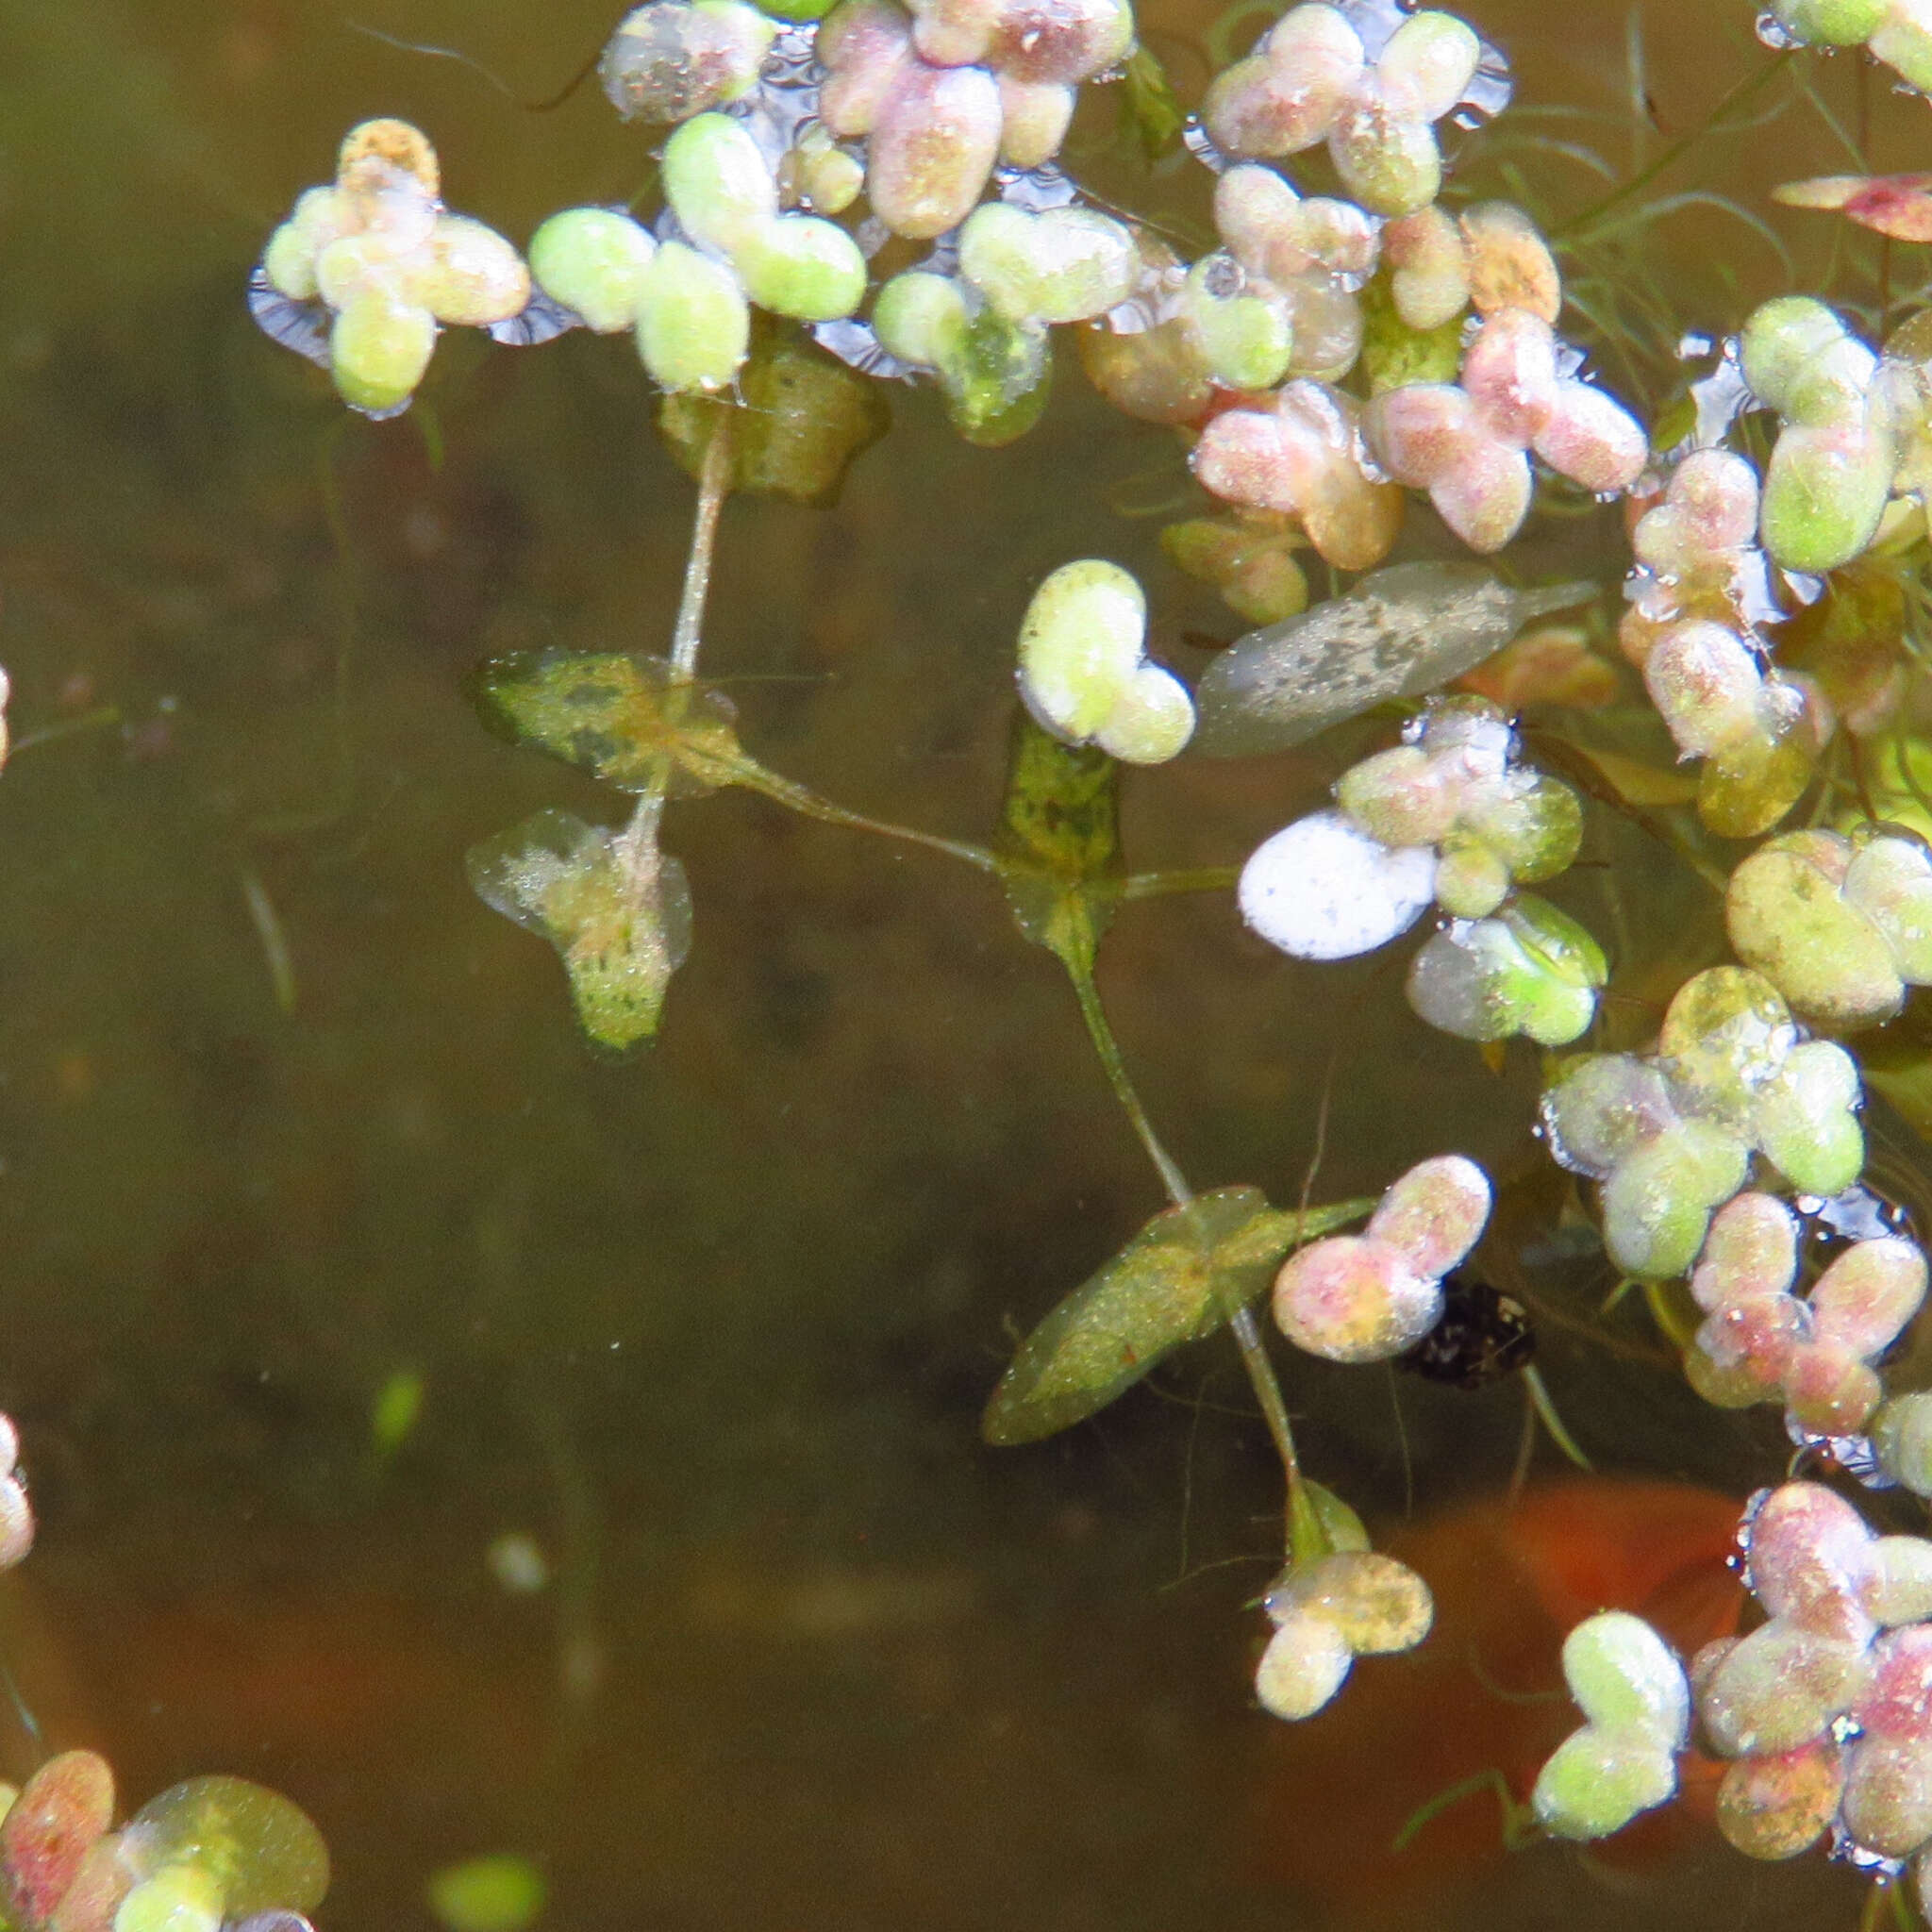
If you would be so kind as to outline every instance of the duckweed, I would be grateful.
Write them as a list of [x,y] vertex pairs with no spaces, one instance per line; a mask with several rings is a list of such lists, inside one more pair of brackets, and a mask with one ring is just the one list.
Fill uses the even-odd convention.
[[[1540,1124],[1571,1222],[1588,1219],[1710,1401],[1783,1406],[1788,1433],[1823,1465],[1932,1493],[1925,1393],[1885,1390],[1884,1365],[1924,1301],[1925,1258],[1906,1233],[1867,1234],[1813,1266],[1800,1219],[1861,1179],[1864,1040],[1932,981],[1932,860],[1897,819],[1925,812],[1906,613],[1923,589],[1928,338],[1923,316],[1874,349],[1835,307],[1800,292],[1726,319],[1716,370],[1646,426],[1571,342],[1601,334],[1589,294],[1562,284],[1630,183],[1553,244],[1524,207],[1442,189],[1441,123],[1504,105],[1501,60],[1455,15],[1355,0],[1294,5],[1207,88],[1188,147],[1216,174],[1210,222],[1191,258],[1134,210],[1103,205],[1059,165],[1077,92],[1130,59],[1139,99],[1157,94],[1126,0],[841,0],[833,7],[653,0],[622,22],[601,69],[618,111],[670,132],[658,211],[569,208],[537,229],[527,274],[508,242],[444,209],[428,141],[401,123],[366,123],[267,245],[251,300],[269,330],[325,363],[348,404],[376,416],[408,405],[447,325],[533,341],[572,323],[633,336],[699,500],[682,602],[668,658],[530,653],[487,666],[477,694],[490,722],[629,796],[622,828],[550,810],[474,848],[471,878],[485,901],[558,949],[588,1037],[612,1048],[650,1040],[690,938],[690,888],[659,838],[669,803],[726,785],[973,866],[1003,888],[1021,933],[1058,958],[1105,1075],[1169,1203],[1027,1335],[985,1411],[988,1440],[1021,1444],[1082,1423],[1185,1345],[1225,1331],[1239,1350],[1285,1474],[1284,1553],[1255,1694],[1285,1720],[1324,1709],[1363,1656],[1411,1648],[1433,1622],[1429,1587],[1304,1470],[1256,1303],[1300,1354],[1349,1364],[1397,1357],[1436,1326],[1446,1276],[1485,1237],[1495,1188],[1461,1155],[1423,1161],[1370,1204],[1288,1211],[1246,1183],[1193,1191],[1136,1090],[1094,977],[1099,947],[1125,900],[1227,886],[1232,874],[1134,874],[1121,851],[1118,767],[1309,748],[1335,803],[1293,818],[1239,869],[1241,917],[1280,952],[1325,962],[1374,951],[1441,908],[1407,975],[1414,1012],[1458,1039],[1599,1048],[1542,1062]],[[1194,692],[1168,667],[1166,590],[1091,557],[1048,574],[1022,620],[1007,791],[990,846],[871,820],[758,764],[694,674],[720,515],[736,489],[826,501],[874,429],[841,385],[771,380],[834,356],[853,380],[932,379],[959,435],[991,449],[1023,437],[1048,408],[1058,329],[1107,402],[1174,440],[1165,554],[1262,626],[1208,660]],[[1545,1834],[1593,1840],[1674,1797],[1692,1729],[1727,1762],[1716,1804],[1723,1833],[1750,1857],[1786,1858],[1827,1835],[1859,1863],[1932,1881],[1932,1542],[1874,1533],[1835,1490],[1798,1480],[1755,1497],[1739,1530],[1763,1624],[1681,1661],[1652,1627],[1621,1611],[1586,1618],[1565,1641],[1562,1672],[1585,1721],[1541,1770],[1529,1809]],[[72,1894],[122,1931],[309,1907],[317,1883],[238,1822],[283,1814],[228,1793],[227,1864],[165,1823],[208,1797],[161,1799],[116,1836],[105,1765],[75,1753],[42,1769],[0,1827],[8,1912],[31,1928]],[[1586,729],[1570,689],[1524,681],[1522,721],[1491,698],[1444,691],[1551,610],[1589,608],[1607,585],[1538,585],[1512,548],[1541,507],[1583,515],[1630,495],[1621,668],[1593,656],[1603,728]],[[1579,911],[1523,890],[1542,885],[1591,910],[1571,871],[1613,814],[1657,840],[1721,893],[1729,945],[1617,968]],[[1863,46],[1917,86],[1932,81],[1932,34],[1907,0],[1774,0],[1766,31],[1783,44]],[[741,430],[739,388],[761,410],[795,389],[824,439]],[[1338,192],[1311,193],[1273,164],[1322,145]],[[1890,731],[1890,769],[1861,748]]]

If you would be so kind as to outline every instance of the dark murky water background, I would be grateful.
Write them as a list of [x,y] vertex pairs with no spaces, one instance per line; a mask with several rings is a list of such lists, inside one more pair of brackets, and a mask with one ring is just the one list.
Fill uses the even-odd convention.
[[[24,751],[0,786],[0,1400],[23,1421],[44,1536],[6,1593],[16,1674],[55,1738],[98,1741],[138,1797],[191,1771],[231,1769],[283,1786],[319,1818],[339,1860],[329,1924],[410,1926],[433,1866],[502,1848],[546,1863],[557,1926],[1094,1927],[1431,1924],[1848,1923],[1854,1894],[1822,1865],[1763,1873],[1719,1853],[1607,1878],[1551,1848],[1324,1920],[1257,1855],[1297,1763],[1349,1747],[1346,1709],[1293,1736],[1251,1712],[1246,1681],[1278,1480],[1227,1352],[1207,1351],[1091,1427],[1030,1452],[982,1449],[975,1420],[1009,1340],[1159,1205],[1151,1173],[1109,1101],[1057,972],[974,876],[727,795],[671,815],[697,901],[697,939],[654,1057],[610,1066],[580,1047],[554,957],[468,894],[464,847],[546,803],[617,815],[585,782],[484,735],[461,690],[479,656],[528,644],[659,648],[670,630],[691,490],[653,438],[633,358],[586,336],[521,356],[445,341],[431,393],[447,449],[436,473],[416,425],[344,425],[311,372],[248,325],[241,283],[269,227],[357,118],[400,112],[433,131],[452,202],[522,238],[553,207],[632,192],[647,150],[593,92],[532,116],[458,64],[397,51],[349,25],[463,49],[530,96],[552,92],[610,25],[606,5],[312,0],[0,0],[0,645],[22,733],[116,706],[125,723]],[[739,687],[747,742],[775,766],[874,812],[976,837],[998,795],[1015,620],[1039,575],[1080,553],[1142,565],[1164,633],[1226,619],[1158,565],[1154,521],[1108,506],[1159,501],[1179,475],[1165,437],[1100,411],[1069,367],[1048,423],[1010,452],[966,450],[914,394],[831,513],[745,502],[727,511],[705,668]],[[1296,968],[1244,937],[1226,902],[1170,901],[1122,917],[1101,975],[1149,1103],[1191,1176],[1297,1191],[1333,1049],[1336,1097],[1320,1194],[1361,1191],[1442,1147],[1523,1166],[1532,1067],[1497,1078],[1407,1018],[1395,972]],[[1548,1366],[1572,1424],[1611,1464],[1744,1489],[1776,1467],[1773,1437],[1712,1420],[1669,1381],[1558,1345]],[[1127,808],[1134,862],[1225,862],[1307,802],[1332,774],[1316,760],[1136,778]],[[1474,0],[1466,10],[1517,57],[1524,98],[1624,113],[1624,6]],[[1309,1462],[1392,1526],[1407,1507],[1389,1381],[1296,1365]],[[1516,1450],[1518,1396],[1400,1389],[1418,1515],[1501,1488]],[[1692,125],[1749,58],[1747,8],[1650,8],[1652,91],[1667,129]],[[1743,229],[1692,215],[1667,234],[1719,326],[1782,276]],[[1841,164],[1822,136],[1786,125],[1723,145],[1745,183]],[[371,1450],[370,1404],[398,1371],[425,1378],[421,1424],[387,1463]],[[506,1596],[483,1558],[504,1531],[535,1535],[558,1569],[547,1594]],[[336,708],[345,591],[322,507],[332,461],[355,550],[356,627]],[[254,880],[285,928],[297,996],[281,1012],[245,895]],[[1207,10],[1150,15],[1183,76]],[[1632,156],[1628,132],[1544,122],[1535,129]],[[1380,1855],[1336,1819],[1338,1871]]]

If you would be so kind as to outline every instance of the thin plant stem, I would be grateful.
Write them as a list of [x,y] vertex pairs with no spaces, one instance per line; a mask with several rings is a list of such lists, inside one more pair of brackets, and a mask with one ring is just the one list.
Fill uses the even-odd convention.
[[1237,886],[1241,874],[1241,867],[1224,866],[1130,874],[1119,883],[1118,895],[1124,902],[1174,894],[1227,891]]
[[842,807],[747,758],[733,770],[736,782],[801,815],[916,845],[949,856],[984,872],[998,874],[999,865],[992,853],[984,847],[876,819]]
[[13,739],[3,754],[9,758],[28,750],[81,733],[119,726],[123,722],[123,712],[118,706],[108,706],[93,709],[76,718],[59,721]]
[[[1325,1538],[1306,1490],[1284,1398],[1251,1308],[1238,1304],[1228,1307],[1229,1325],[1283,1467],[1288,1486],[1288,1544],[1291,1555],[1301,1548],[1319,1548]],[[1193,1197],[1181,1172],[1158,1137],[1130,1077],[1091,972],[1075,970],[1070,965],[1068,970],[1086,1026],[1112,1090],[1153,1162],[1175,1208],[1185,1208]]]
[[1174,1208],[1186,1208],[1193,1198],[1183,1174],[1159,1140],[1131,1081],[1091,972],[1068,970],[1090,1037],[1113,1091],[1153,1163]]
[[[679,717],[690,692],[678,693],[676,686],[689,687],[694,677],[723,506],[729,491],[732,439],[728,413],[716,412],[701,467],[698,496],[670,654],[673,689],[667,702],[667,716]],[[653,883],[660,864],[657,841],[670,776],[670,759],[661,759],[647,788],[640,794],[630,821],[615,841],[615,852],[635,896],[641,900]]]
[[321,830],[346,817],[353,804],[357,780],[356,748],[350,715],[353,668],[358,634],[359,574],[337,468],[337,458],[348,419],[341,416],[323,434],[318,450],[316,479],[334,557],[334,593],[336,626],[332,698],[336,770],[332,795],[311,810],[272,814],[254,821],[246,829],[252,837],[276,838]]
[[733,441],[729,413],[722,409],[716,413],[701,468],[698,499],[677,616],[674,629],[670,662],[675,681],[688,681],[694,675],[722,509],[728,493]]
[[1538,1369],[1532,1364],[1524,1367],[1523,1374],[1528,1407],[1558,1449],[1574,1466],[1587,1473],[1593,1473],[1593,1465],[1562,1422]]
[[1600,218],[1643,190],[1707,136],[1721,131],[1726,118],[1786,69],[1788,55],[1782,53],[1742,78],[1725,93],[1704,123],[1664,149],[1647,165],[1595,204],[1547,231],[1552,242],[1574,238],[1588,231]]

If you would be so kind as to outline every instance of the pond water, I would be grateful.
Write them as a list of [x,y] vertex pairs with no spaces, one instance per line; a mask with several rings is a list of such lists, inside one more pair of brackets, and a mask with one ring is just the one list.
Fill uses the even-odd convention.
[[[519,8],[478,0],[0,0],[0,645],[22,748],[0,788],[0,1403],[20,1420],[42,1527],[33,1560],[2,1586],[10,1669],[49,1740],[101,1747],[136,1798],[194,1771],[234,1771],[283,1788],[319,1820],[337,1859],[327,1925],[427,1925],[426,1875],[484,1851],[538,1859],[559,1927],[1168,1928],[1850,1924],[1857,1892],[1842,1871],[1748,1867],[1693,1828],[1618,1862],[1502,1849],[1487,1799],[1395,1872],[1389,1824],[1467,1770],[1524,1774],[1522,1680],[1478,1708],[1461,1769],[1433,1757],[1435,1679],[1384,1663],[1382,1690],[1293,1733],[1255,1713],[1249,1685],[1280,1477],[1226,1343],[1208,1344],[1093,1424],[1030,1450],[983,1447],[977,1419],[1014,1338],[1161,1205],[1157,1180],[1108,1092],[1061,976],[970,872],[726,794],[668,814],[696,899],[696,940],[648,1058],[600,1060],[575,1033],[555,956],[470,894],[464,850],[547,804],[614,818],[608,794],[480,729],[465,676],[487,655],[534,646],[661,650],[671,627],[692,502],[627,350],[580,335],[530,353],[447,344],[423,409],[386,426],[343,420],[312,371],[253,330],[242,289],[268,231],[357,119],[399,113],[433,132],[450,200],[520,240],[554,207],[636,193],[651,144],[589,88],[538,114],[612,25],[602,0]],[[741,501],[726,508],[704,658],[762,759],[863,810],[968,839],[991,829],[1005,758],[1013,631],[1032,585],[1068,557],[1116,556],[1151,585],[1158,645],[1234,622],[1158,561],[1158,511],[1186,498],[1173,440],[1100,408],[1068,362],[1046,422],[1013,449],[970,450],[914,391],[830,510]],[[1128,908],[1102,958],[1102,985],[1148,1105],[1190,1176],[1295,1197],[1327,1123],[1316,1199],[1374,1191],[1415,1158],[1459,1147],[1507,1175],[1537,1172],[1530,1057],[1496,1074],[1407,1014],[1396,971],[1292,965],[1249,937],[1222,894]],[[1482,1632],[1523,1414],[1514,1383],[1475,1394],[1303,1363],[1289,1371],[1309,1469],[1435,1554],[1437,1589]],[[1758,58],[1745,8],[1473,0],[1464,10],[1516,60],[1522,100],[1572,111],[1505,127],[1599,146],[1620,175],[1665,150]],[[1746,1491],[1781,1466],[1774,1421],[1716,1419],[1654,1362],[1593,1348],[1557,1322],[1543,1360],[1564,1417],[1610,1474]],[[1338,762],[1318,753],[1134,777],[1125,806],[1134,865],[1225,865],[1322,793]],[[1720,331],[1786,279],[1775,255],[1731,214],[1690,207],[1643,243],[1685,320]],[[1819,121],[1796,112],[1713,143],[1669,184],[1739,193],[1843,164]],[[1715,949],[1707,903],[1637,842],[1638,920],[1682,932],[1680,971]],[[1614,516],[1542,528],[1524,566],[1615,581]],[[1215,8],[1166,0],[1142,20],[1185,88]],[[1528,146],[1513,157],[1556,211],[1606,192],[1574,159]],[[1109,194],[1154,201],[1099,116],[1085,151]],[[1916,120],[1871,89],[1878,165],[1910,166]],[[535,1543],[545,1587],[507,1590],[490,1555],[507,1535]],[[1651,120],[1631,118],[1630,22],[1642,24]],[[372,1414],[416,1386],[421,1414],[386,1447]],[[32,1740],[0,1732],[0,1766],[27,1769]],[[1854,111],[1851,62],[1820,81]],[[1827,251],[1787,224],[1808,273]]]

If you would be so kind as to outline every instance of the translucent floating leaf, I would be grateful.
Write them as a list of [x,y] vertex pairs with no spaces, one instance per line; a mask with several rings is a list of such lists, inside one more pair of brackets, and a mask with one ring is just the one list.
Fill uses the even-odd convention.
[[1143,153],[1151,159],[1160,157],[1179,139],[1186,118],[1171,81],[1158,58],[1142,42],[1129,56],[1124,68],[1123,115],[1137,136]]
[[1210,757],[1243,757],[1295,745],[1385,701],[1435,690],[1491,657],[1533,619],[1594,597],[1597,587],[1583,582],[1530,591],[1513,590],[1482,567],[1468,564],[1413,563],[1372,572],[1344,595],[1244,637],[1209,665],[1196,689],[1198,722],[1193,747]]
[[1261,1296],[1283,1257],[1298,1245],[1365,1217],[1375,1204],[1359,1200],[1301,1211],[1272,1209],[1258,1189],[1240,1185],[1215,1191],[1155,1217],[1116,1257],[1051,1311],[1024,1341],[984,1412],[982,1433],[990,1443],[1008,1446],[1042,1439],[1095,1413],[1146,1374],[1173,1348],[1213,1332],[1233,1310]]
[[1091,972],[1099,943],[1111,919],[1115,898],[1108,887],[1124,874],[1118,837],[1118,764],[1098,747],[1067,745],[1045,731],[1024,710],[1017,712],[1009,745],[1007,784],[994,847],[1002,880],[1021,932],[1077,972]]
[[692,916],[690,891],[682,865],[657,846],[655,822],[616,833],[551,808],[471,849],[465,863],[472,887],[489,907],[553,943],[564,962],[580,1024],[595,1043],[622,1052],[655,1037],[670,978],[689,954]]
[[240,1918],[278,1908],[306,1913],[322,1902],[329,1882],[329,1857],[322,1835],[305,1812],[283,1794],[245,1779],[222,1774],[194,1777],[169,1788],[140,1809],[124,1832],[124,1859],[152,1874],[168,1867],[188,1866],[216,1880],[227,1918]]
[[545,651],[517,654],[489,661],[476,673],[473,695],[485,723],[511,741],[541,750],[622,790],[639,793],[662,784],[670,796],[696,795],[733,782],[745,766],[725,700],[698,684],[675,678],[666,661],[643,656]]

